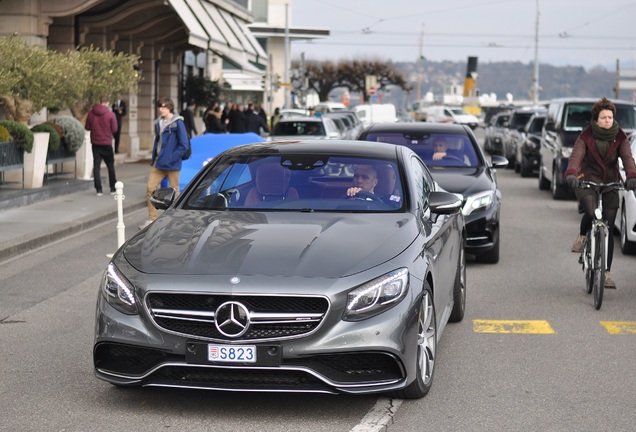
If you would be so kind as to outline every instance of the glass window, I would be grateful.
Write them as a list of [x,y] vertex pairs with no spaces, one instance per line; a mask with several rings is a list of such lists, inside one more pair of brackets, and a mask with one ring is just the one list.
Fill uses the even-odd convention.
[[386,132],[388,133],[369,133],[365,139],[368,141],[372,141],[403,145],[411,149],[430,167],[476,167],[480,165],[479,159],[476,152],[475,145],[467,135],[459,134],[415,133]]
[[[372,212],[401,211],[404,207],[402,178],[396,161],[353,157],[331,156],[327,154],[275,155],[259,155],[255,155],[221,159],[212,166],[188,194],[184,206],[189,209],[230,210],[323,211]],[[353,187],[361,188],[353,196],[349,196],[347,190]]]
[[433,180],[425,166],[421,162],[418,158],[412,157],[411,160],[411,164],[413,172],[413,176],[415,180],[414,184],[416,189],[416,195],[419,202],[419,207],[423,210],[427,210],[429,203],[428,197],[432,189]]
[[567,105],[565,109],[563,130],[568,131],[580,131],[589,125],[592,117],[591,111],[593,103],[573,103]]

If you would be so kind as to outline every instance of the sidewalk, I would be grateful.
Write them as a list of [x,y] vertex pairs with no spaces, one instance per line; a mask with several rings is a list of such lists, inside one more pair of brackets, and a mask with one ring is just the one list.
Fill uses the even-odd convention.
[[[40,189],[30,190],[0,188],[0,262],[74,234],[80,231],[117,218],[117,201],[107,193],[100,197],[96,196],[92,180],[79,180],[72,178],[56,178],[51,180]],[[150,169],[149,161],[144,161],[116,164],[117,179],[124,184],[124,214],[146,207],[146,180]],[[105,190],[108,190],[108,176],[105,167],[102,167],[102,184],[106,185]]]

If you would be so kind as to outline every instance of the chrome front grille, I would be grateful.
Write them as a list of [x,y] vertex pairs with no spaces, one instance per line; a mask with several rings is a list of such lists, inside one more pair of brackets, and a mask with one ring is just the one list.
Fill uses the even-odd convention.
[[320,325],[329,308],[329,302],[325,297],[232,295],[165,293],[148,293],[146,300],[147,306],[156,325],[162,329],[188,337],[225,341],[246,340],[250,341],[289,338],[311,333]]

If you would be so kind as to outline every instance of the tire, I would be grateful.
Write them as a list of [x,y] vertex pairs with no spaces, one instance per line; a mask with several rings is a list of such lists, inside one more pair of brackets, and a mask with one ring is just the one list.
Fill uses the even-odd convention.
[[499,262],[500,250],[500,239],[501,233],[499,232],[495,243],[492,249],[475,257],[476,262],[483,263],[491,264],[495,264]]
[[454,283],[453,292],[453,297],[454,303],[449,320],[451,322],[459,322],[463,320],[465,312],[466,294],[466,265],[464,247],[462,245],[458,262],[458,266]]
[[605,279],[606,259],[606,248],[605,244],[607,232],[603,229],[597,229],[595,237],[595,250],[596,252],[593,265],[594,266],[593,270],[594,274],[593,280],[594,280],[593,288],[594,304],[596,309],[600,310],[603,300]]
[[620,229],[620,240],[621,250],[623,254],[630,255],[636,253],[636,242],[629,241],[627,238],[627,225],[625,207],[624,209],[624,202],[621,210]]
[[521,169],[521,164],[517,162],[516,158],[515,156],[514,163],[514,167],[515,173],[520,173]]
[[[588,241],[584,247],[583,255],[584,263],[583,262],[586,279],[586,290],[588,294],[592,294],[594,284],[594,280],[593,265],[591,261],[590,246],[590,241]],[[590,232],[588,232],[587,239],[591,239]]]
[[424,397],[430,390],[433,380],[436,358],[436,350],[437,324],[432,292],[427,282],[425,282],[418,314],[417,349],[415,350],[416,376],[412,383],[402,390],[391,393],[395,397],[405,399],[418,399]]
[[547,180],[543,175],[543,169],[541,164],[539,171],[539,189],[542,190],[549,190],[550,188],[550,181]]
[[558,186],[557,175],[557,171],[554,167],[553,170],[551,184],[551,188],[553,199],[558,200],[562,200],[568,197],[568,191],[562,186]]

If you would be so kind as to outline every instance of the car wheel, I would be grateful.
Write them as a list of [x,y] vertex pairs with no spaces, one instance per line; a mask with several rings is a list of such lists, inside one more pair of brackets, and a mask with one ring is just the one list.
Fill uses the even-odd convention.
[[402,390],[394,393],[395,397],[406,399],[418,399],[424,397],[429,391],[432,384],[436,358],[437,323],[432,293],[427,281],[425,282],[418,314],[417,347],[415,351],[416,375],[412,383]]
[[624,203],[621,211],[620,228],[620,241],[621,249],[622,253],[627,255],[636,253],[636,242],[629,241],[627,238],[627,229],[626,213],[624,207]]
[[475,259],[477,262],[482,263],[495,264],[499,262],[500,250],[500,239],[501,233],[499,232],[497,239],[492,249],[482,254],[476,256]]
[[465,314],[466,292],[466,268],[464,247],[461,247],[457,270],[453,290],[453,296],[454,304],[449,320],[451,322],[461,322]]
[[515,163],[514,165],[515,173],[520,173],[521,169],[521,165],[515,158],[514,163]]
[[557,200],[561,200],[566,198],[567,196],[567,191],[563,186],[559,186],[558,184],[557,177],[557,171],[554,167],[553,170],[551,184],[551,188],[553,199]]
[[542,190],[549,190],[550,188],[550,182],[544,177],[543,172],[543,167],[541,164],[539,171],[539,189]]

